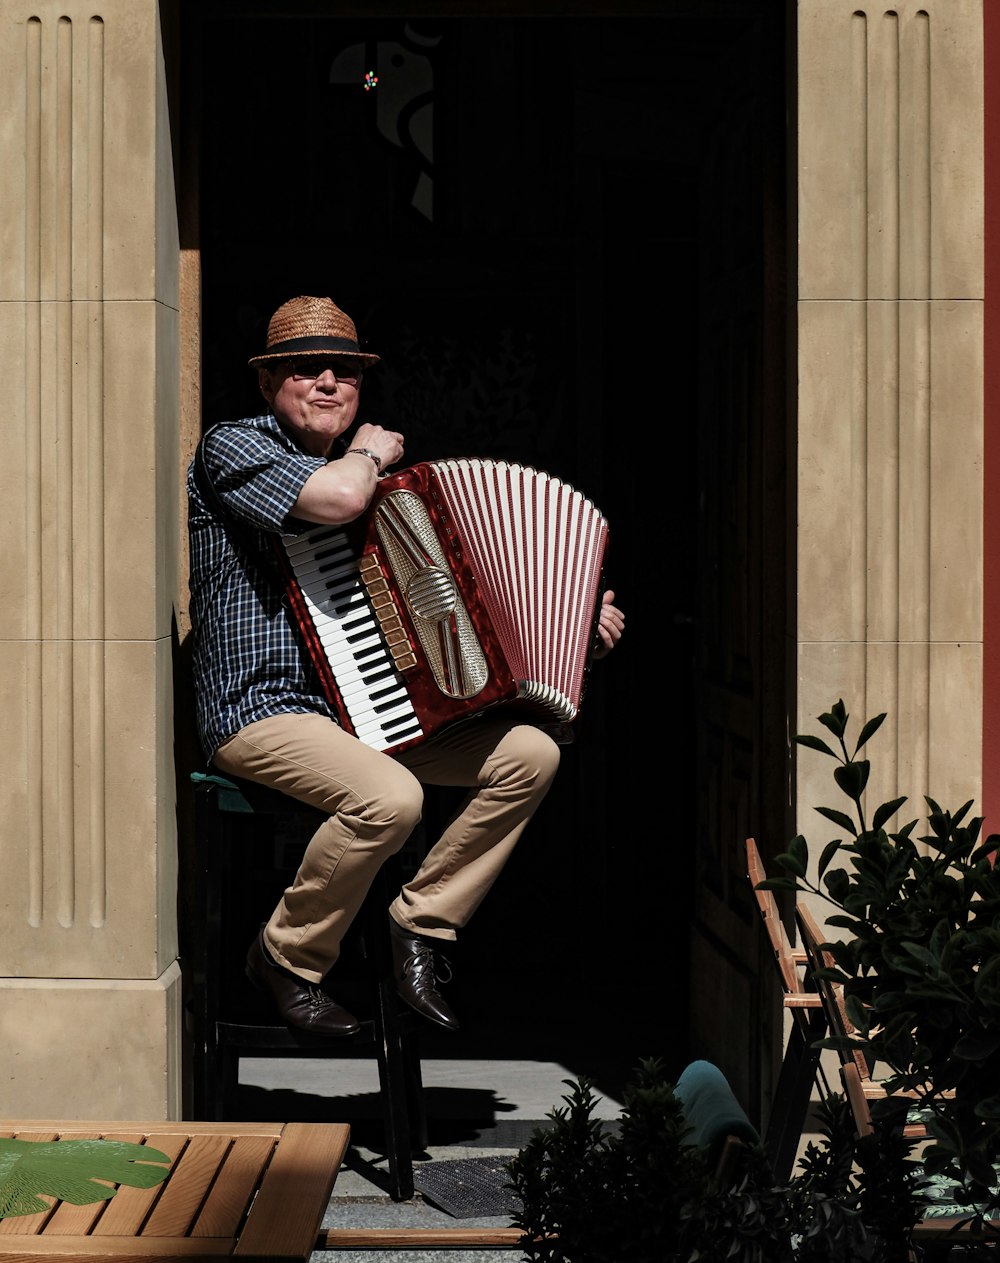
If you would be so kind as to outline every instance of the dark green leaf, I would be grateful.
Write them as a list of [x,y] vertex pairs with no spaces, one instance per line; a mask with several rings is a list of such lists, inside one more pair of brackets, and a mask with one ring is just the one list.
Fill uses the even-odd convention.
[[797,735],[793,738],[796,743],[818,752],[824,753],[832,757],[837,757],[834,751],[819,737],[808,735]]
[[902,950],[927,967],[936,970],[940,967],[940,960],[926,947],[922,944],[910,942],[904,942],[900,945]]
[[[953,826],[959,826],[973,805],[973,800],[967,800],[952,816]],[[973,820],[967,827],[973,832],[977,834],[982,822]]]
[[808,865],[808,845],[803,835],[797,834],[790,840],[788,851],[796,866],[797,871],[804,875]]
[[818,807],[814,809],[821,815],[843,828],[849,831],[852,835],[857,835],[858,829],[851,817],[844,813],[835,809],[823,807]]
[[900,809],[907,801],[906,797],[901,797],[883,804],[878,807],[873,817],[872,826],[873,831],[877,831],[882,828],[886,821]]
[[[754,890],[767,890],[787,892],[798,892],[801,888],[798,882],[793,878],[770,877],[756,884]],[[777,856],[776,862],[780,860],[782,856]]]
[[867,741],[878,729],[882,724],[887,716],[884,712],[866,722],[862,729],[855,747],[855,755]]
[[870,763],[866,760],[859,760],[846,763],[834,769],[834,779],[841,790],[855,802],[859,801],[868,782],[870,771]]
[[827,874],[825,882],[830,897],[837,903],[842,903],[846,896],[850,886],[849,874],[842,868],[835,868]]
[[976,1116],[990,1121],[996,1123],[1000,1123],[1000,1095],[996,1095],[976,1102],[975,1111]]
[[833,858],[841,848],[842,844],[840,840],[833,840],[825,845],[818,862],[818,875],[821,879]]
[[995,1056],[1000,1048],[1000,1036],[997,1032],[971,1031],[963,1035],[954,1045],[954,1054],[958,1059],[980,1063]]
[[842,699],[833,704],[829,713],[819,716],[819,721],[841,738],[846,729],[847,722],[849,717]]

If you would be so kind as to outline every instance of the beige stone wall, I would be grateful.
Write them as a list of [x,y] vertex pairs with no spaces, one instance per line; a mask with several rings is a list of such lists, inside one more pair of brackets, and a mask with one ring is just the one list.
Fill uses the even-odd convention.
[[[848,0],[798,0],[798,465],[797,600],[798,732],[823,733],[815,717],[843,697],[856,738],[863,720],[886,711],[887,720],[867,749],[872,762],[871,806],[901,795],[910,798],[901,820],[925,815],[925,793],[949,809],[981,795],[983,340],[983,89],[982,0],[910,0],[874,5]],[[832,782],[833,761],[807,750],[798,756],[797,826],[817,848],[835,833],[814,806],[849,807]]]
[[0,746],[6,791],[0,832],[0,1117],[176,1117],[180,1104],[180,982],[176,959],[176,849],[171,648],[177,589],[178,241],[163,52],[156,1],[0,0],[0,341],[7,389],[2,424],[6,474],[0,516]]

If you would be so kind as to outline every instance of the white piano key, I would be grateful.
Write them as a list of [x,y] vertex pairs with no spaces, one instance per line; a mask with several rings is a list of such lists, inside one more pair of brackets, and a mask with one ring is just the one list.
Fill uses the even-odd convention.
[[407,705],[394,708],[390,711],[371,714],[359,722],[355,722],[355,729],[358,736],[363,738],[374,731],[387,732],[393,728],[392,722],[394,719],[409,718],[413,713],[411,706]]
[[285,542],[286,551],[351,726],[360,740],[378,750],[386,749],[412,737],[423,735],[404,679],[397,670],[369,602],[368,593],[360,576],[358,559],[340,528],[320,528]]
[[379,646],[384,643],[376,623],[370,628],[365,636],[356,638],[350,643],[345,637],[338,635],[332,627],[317,628],[320,641],[328,651],[331,667],[335,667],[344,660],[356,661],[359,653],[370,646]]
[[376,705],[386,702],[409,700],[408,691],[397,675],[395,679],[390,681],[390,687],[378,687],[375,692],[370,692],[370,686],[363,680],[359,678],[352,681],[338,682],[338,686],[342,696],[346,700],[355,696],[364,696],[372,704]]

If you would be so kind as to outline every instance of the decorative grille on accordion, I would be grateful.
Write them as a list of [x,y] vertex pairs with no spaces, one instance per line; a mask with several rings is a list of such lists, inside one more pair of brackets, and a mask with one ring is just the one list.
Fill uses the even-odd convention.
[[282,540],[293,608],[328,697],[346,728],[374,747],[391,752],[416,744],[444,725],[502,702],[517,702],[549,720],[571,721],[579,711],[595,635],[609,525],[593,503],[565,482],[530,467],[486,460],[458,459],[419,464],[381,478],[366,518],[346,527],[315,527]]

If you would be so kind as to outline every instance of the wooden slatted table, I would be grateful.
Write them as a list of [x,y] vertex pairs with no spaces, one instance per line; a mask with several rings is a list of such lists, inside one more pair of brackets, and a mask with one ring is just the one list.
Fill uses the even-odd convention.
[[143,1144],[167,1154],[171,1160],[169,1176],[150,1190],[121,1185],[113,1198],[79,1206],[53,1199],[50,1211],[0,1220],[0,1263],[29,1260],[33,1263],[68,1263],[73,1260],[127,1260],[131,1263],[209,1263],[229,1257],[251,1263],[306,1262],[317,1245],[320,1228],[351,1135],[347,1124],[261,1123],[0,1121],[0,1135],[21,1140],[107,1139]]

